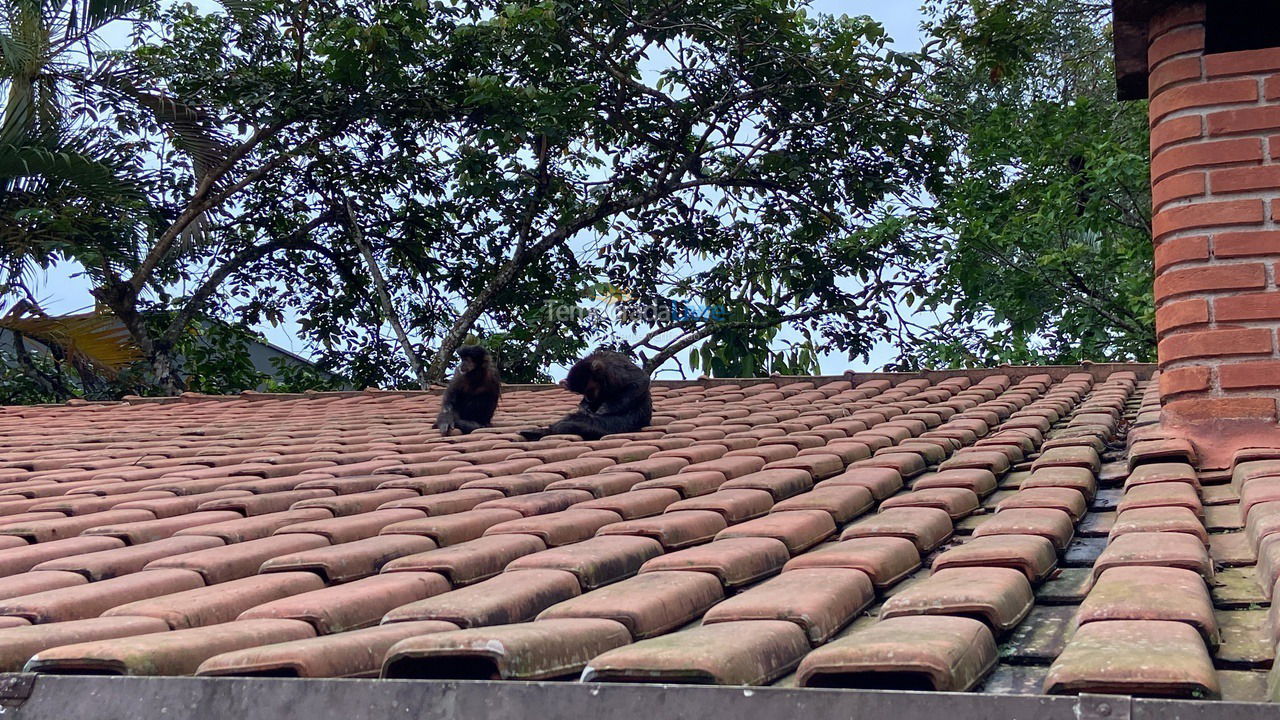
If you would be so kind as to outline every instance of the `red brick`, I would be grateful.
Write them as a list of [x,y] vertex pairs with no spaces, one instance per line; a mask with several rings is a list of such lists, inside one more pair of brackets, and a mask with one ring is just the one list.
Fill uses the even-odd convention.
[[1266,255],[1275,255],[1280,256],[1280,231],[1265,231],[1219,233],[1214,236],[1214,256],[1218,258],[1227,258]]
[[1207,77],[1219,77],[1244,74],[1258,74],[1280,70],[1280,48],[1261,49],[1206,55],[1203,60]]
[[1162,63],[1150,73],[1148,80],[1148,97],[1153,97],[1171,85],[1189,80],[1201,80],[1201,60],[1200,56],[1178,58]]
[[1210,136],[1215,136],[1244,133],[1251,133],[1280,128],[1280,106],[1275,105],[1225,110],[1208,114],[1207,119]]
[[1242,79],[1223,80],[1179,86],[1169,89],[1152,99],[1149,110],[1150,121],[1154,124],[1170,113],[1191,108],[1234,103],[1256,102],[1259,98],[1257,82],[1251,79]]
[[[1153,187],[1152,198],[1154,208],[1159,208],[1169,202],[1186,198],[1203,196],[1206,191],[1205,172],[1192,172],[1171,176],[1159,182]],[[1276,170],[1280,170],[1280,166],[1276,166]]]
[[1248,264],[1216,265],[1167,271],[1155,279],[1155,295],[1158,303],[1169,297],[1182,294],[1204,292],[1220,292],[1232,290],[1258,289],[1266,286],[1266,274],[1264,265],[1253,263]]
[[1170,266],[1178,263],[1192,261],[1204,261],[1209,259],[1208,236],[1191,236],[1172,239],[1164,242],[1156,247],[1154,256],[1155,260],[1155,273],[1161,273]]
[[1273,349],[1270,330],[1266,328],[1242,328],[1244,329],[1212,330],[1176,334],[1160,341],[1158,347],[1159,360],[1161,365],[1186,359],[1258,354],[1270,354]]
[[1166,235],[1181,231],[1231,225],[1262,223],[1265,217],[1263,201],[1253,199],[1211,203],[1198,203],[1190,205],[1167,208],[1156,214],[1153,220],[1153,235],[1158,242]]
[[1270,166],[1233,168],[1214,171],[1210,174],[1212,187],[1214,194],[1265,190],[1280,190],[1280,164]]
[[1264,86],[1264,95],[1267,100],[1280,100],[1280,75],[1274,75],[1266,79]]
[[1156,38],[1150,43],[1148,53],[1148,67],[1155,68],[1162,62],[1173,56],[1186,53],[1203,51],[1205,44],[1205,31],[1202,25],[1194,25],[1174,29]]
[[1238,364],[1221,365],[1218,369],[1221,387],[1225,390],[1255,388],[1273,388],[1280,387],[1280,361],[1252,361]]
[[1200,392],[1208,390],[1211,372],[1208,366],[1193,366],[1175,369],[1161,373],[1159,381],[1161,397],[1168,397],[1179,394],[1191,392]]
[[1154,14],[1148,24],[1148,39],[1155,39],[1165,32],[1187,25],[1199,24],[1205,22],[1205,8],[1203,3],[1179,3],[1164,9]]
[[1164,406],[1165,416],[1174,422],[1201,422],[1226,419],[1251,419],[1274,420],[1276,416],[1276,401],[1268,398],[1237,397],[1239,398],[1204,398],[1172,401]]
[[1223,322],[1242,322],[1280,319],[1280,292],[1269,292],[1238,295],[1216,298],[1214,302],[1214,313],[1217,320]]
[[1150,147],[1152,155],[1154,155],[1169,145],[1202,136],[1203,130],[1202,115],[1189,115],[1161,121],[1153,126],[1150,135]]
[[1205,299],[1196,298],[1187,300],[1168,303],[1159,308],[1156,313],[1156,322],[1157,334],[1161,336],[1172,330],[1209,322],[1208,303]]
[[1156,182],[1174,173],[1193,168],[1248,162],[1260,162],[1263,158],[1261,138],[1242,138],[1238,139],[1203,142],[1179,146],[1162,151],[1153,157],[1151,168],[1152,181]]

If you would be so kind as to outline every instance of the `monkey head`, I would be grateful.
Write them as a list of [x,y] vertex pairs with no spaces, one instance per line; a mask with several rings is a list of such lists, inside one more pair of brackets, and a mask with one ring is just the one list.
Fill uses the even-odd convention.
[[489,365],[490,361],[489,353],[485,348],[475,345],[469,345],[461,348],[458,352],[460,358],[459,373],[468,374],[477,370],[482,369]]

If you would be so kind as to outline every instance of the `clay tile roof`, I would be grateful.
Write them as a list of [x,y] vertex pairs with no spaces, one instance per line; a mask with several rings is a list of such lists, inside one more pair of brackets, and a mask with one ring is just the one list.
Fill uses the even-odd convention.
[[284,674],[313,677],[474,678],[902,688],[976,692],[1097,693],[1261,700],[1280,626],[1267,608],[1280,572],[1280,447],[1243,454],[1230,475],[1202,476],[1185,448],[1161,432],[1152,366],[1076,367],[655,383],[654,426],[588,443],[567,435],[528,443],[515,432],[573,408],[574,396],[555,386],[509,386],[493,427],[462,437],[442,437],[432,428],[438,393],[359,392],[152,399],[64,406],[0,408],[0,657],[6,670],[225,675]]

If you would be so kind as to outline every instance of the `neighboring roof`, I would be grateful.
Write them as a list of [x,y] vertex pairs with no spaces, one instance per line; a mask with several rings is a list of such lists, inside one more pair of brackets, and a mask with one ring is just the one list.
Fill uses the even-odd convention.
[[[514,431],[554,419],[575,406],[575,396],[557,387],[507,387],[493,429],[441,439],[432,427],[438,394],[385,392],[207,397],[0,409],[0,551],[0,671],[166,675],[261,675],[542,680],[927,689],[1003,694],[1101,692],[1260,700],[1275,644],[1264,608],[1280,566],[1268,477],[1280,475],[1280,460],[1240,464],[1234,481],[1197,477],[1188,446],[1161,435],[1153,366],[1136,365],[655,383],[653,427],[589,443],[564,437],[524,443]],[[1244,534],[1241,495],[1250,512],[1250,532]]]
[[1180,0],[1112,0],[1113,12],[1113,34],[1118,96],[1120,100],[1133,100],[1146,98],[1148,94],[1148,22],[1155,12],[1174,4]]

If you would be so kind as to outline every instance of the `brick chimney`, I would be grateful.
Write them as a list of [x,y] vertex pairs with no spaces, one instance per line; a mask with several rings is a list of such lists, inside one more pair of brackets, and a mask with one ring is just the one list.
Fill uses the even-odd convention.
[[1273,0],[1114,0],[1118,85],[1122,99],[1150,98],[1156,317],[1163,429],[1192,441],[1204,469],[1229,467],[1236,451],[1248,447],[1280,447],[1277,403],[1280,399],[1280,210],[1280,2]]

